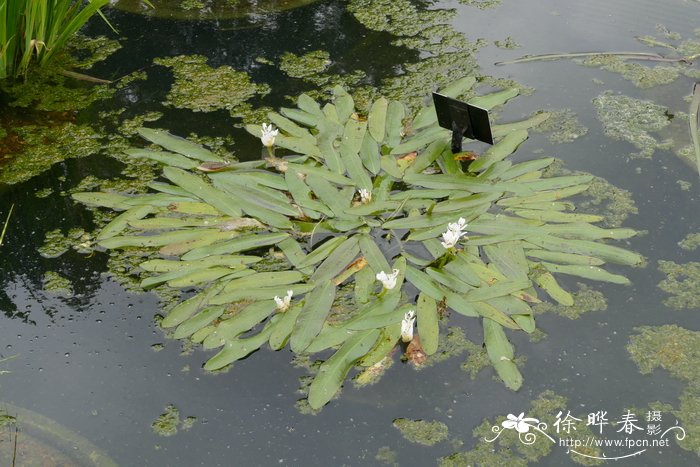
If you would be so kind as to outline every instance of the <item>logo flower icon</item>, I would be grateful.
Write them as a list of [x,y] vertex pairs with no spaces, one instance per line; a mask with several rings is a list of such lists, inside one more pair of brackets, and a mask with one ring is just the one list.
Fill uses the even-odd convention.
[[524,412],[516,416],[512,414],[507,414],[507,420],[503,421],[502,424],[503,428],[508,429],[514,429],[521,433],[528,433],[531,427],[531,423],[538,424],[540,420],[533,418],[524,418]]

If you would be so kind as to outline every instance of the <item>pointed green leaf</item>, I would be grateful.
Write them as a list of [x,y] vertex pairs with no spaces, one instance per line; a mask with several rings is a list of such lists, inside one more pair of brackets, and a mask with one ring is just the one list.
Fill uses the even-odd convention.
[[293,352],[298,353],[303,352],[320,332],[333,303],[336,293],[336,288],[330,280],[318,284],[316,288],[306,295],[304,305],[300,313],[293,330],[290,339],[290,345]]
[[319,371],[309,389],[309,395],[308,399],[310,406],[314,409],[319,409],[325,405],[339,390],[347,374],[357,360],[368,353],[377,340],[380,334],[379,330],[374,329],[351,336],[341,347],[337,352],[321,365]]

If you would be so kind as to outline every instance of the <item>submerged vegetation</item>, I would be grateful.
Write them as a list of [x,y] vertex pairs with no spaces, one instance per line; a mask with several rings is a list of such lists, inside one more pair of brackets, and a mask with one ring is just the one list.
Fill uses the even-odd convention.
[[[167,284],[168,288],[198,291],[169,311],[160,326],[174,330],[173,337],[201,343],[205,349],[220,349],[204,366],[217,371],[268,343],[275,351],[289,345],[294,353],[305,355],[336,349],[321,365],[307,392],[310,409],[322,408],[335,394],[354,365],[367,368],[383,360],[401,339],[407,344],[406,357],[419,366],[440,348],[440,314],[446,310],[481,319],[488,358],[505,384],[515,391],[523,383],[505,329],[534,332],[535,326],[531,304],[540,302],[538,289],[565,306],[574,304],[573,296],[559,285],[553,274],[564,274],[626,285],[630,281],[599,267],[607,262],[632,265],[642,262],[642,256],[600,241],[635,236],[633,229],[602,229],[593,225],[603,217],[571,211],[575,205],[561,200],[587,190],[594,178],[590,175],[542,176],[554,158],[515,163],[506,160],[528,137],[527,129],[542,121],[542,116],[493,128],[498,142],[465,167],[450,151],[449,133],[437,125],[434,108],[426,107],[411,121],[402,102],[375,99],[366,115],[358,114],[352,98],[343,88],[335,87],[333,102],[323,105],[302,94],[295,107],[267,114],[281,134],[249,124],[248,131],[264,140],[270,154],[266,160],[237,163],[228,162],[199,145],[158,130],[142,128],[139,134],[163,149],[129,149],[128,155],[164,163],[163,175],[170,183],[152,183],[153,193],[130,195],[107,192],[74,193],[77,201],[122,212],[103,228],[96,239],[100,247],[118,250],[146,249],[151,252],[139,264],[144,289]],[[518,90],[506,90],[472,99],[472,103],[489,109],[516,96]],[[477,82],[473,77],[465,77],[442,91],[448,95],[463,95]],[[276,266],[264,266],[263,252],[273,248]],[[289,156],[273,156],[273,145]],[[417,316],[417,332],[413,334],[412,314]]]

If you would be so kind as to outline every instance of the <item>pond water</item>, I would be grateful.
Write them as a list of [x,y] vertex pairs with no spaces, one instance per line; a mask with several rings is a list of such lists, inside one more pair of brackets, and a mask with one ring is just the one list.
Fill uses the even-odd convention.
[[[515,348],[525,382],[517,393],[506,388],[490,366],[470,377],[466,352],[418,371],[398,360],[376,384],[356,389],[348,378],[340,395],[314,416],[297,410],[299,378],[309,374],[303,365],[290,365],[293,355],[287,347],[277,353],[264,348],[217,375],[202,370],[202,363],[212,354],[165,337],[153,317],[161,310],[157,296],[128,289],[109,273],[106,253],[83,254],[72,249],[53,259],[38,254],[49,231],[93,228],[92,213],[65,195],[86,177],[117,178],[124,165],[106,154],[122,150],[119,141],[103,143],[97,154],[62,161],[21,183],[0,185],[0,212],[4,217],[13,203],[14,210],[0,254],[0,334],[4,373],[0,378],[0,400],[42,414],[82,436],[121,465],[435,465],[442,461],[448,465],[569,465],[585,459],[541,438],[527,450],[515,440],[494,454],[483,436],[507,414],[535,417],[551,422],[560,410],[586,420],[586,414],[606,410],[611,422],[631,410],[646,431],[648,411],[663,411],[663,430],[678,423],[688,437],[679,444],[671,433],[669,446],[649,448],[614,465],[698,465],[700,458],[700,391],[697,387],[700,343],[699,331],[697,251],[679,246],[679,241],[700,230],[698,173],[677,151],[690,144],[687,115],[693,79],[682,73],[662,85],[638,87],[634,69],[586,66],[569,59],[495,65],[528,54],[605,51],[672,53],[667,47],[650,48],[635,37],[652,35],[664,43],[700,42],[697,29],[700,3],[688,0],[638,0],[570,2],[504,0],[500,2],[406,2],[421,12],[457,11],[440,27],[472,42],[483,39],[474,57],[451,58],[446,67],[455,79],[463,72],[512,80],[535,91],[517,98],[495,112],[498,123],[519,120],[538,110],[570,110],[578,118],[577,137],[563,143],[552,142],[551,132],[533,132],[516,154],[522,161],[543,155],[561,158],[565,169],[590,172],[622,190],[614,200],[633,201],[637,213],[621,205],[603,207],[602,215],[617,215],[621,225],[645,232],[619,244],[645,256],[646,267],[611,266],[609,270],[630,278],[632,286],[606,284],[565,276],[559,281],[574,291],[580,282],[603,295],[607,306],[599,304],[575,319],[552,312],[537,314],[537,327],[546,334],[537,342],[522,332],[507,333]],[[351,11],[375,14],[364,2],[319,1],[248,17],[211,20],[174,20],[110,9],[106,15],[119,32],[120,48],[85,73],[113,80],[143,70],[148,78],[132,81],[86,107],[66,114],[10,109],[8,93],[0,94],[2,121],[62,125],[66,120],[91,127],[96,133],[116,134],[121,123],[153,111],[163,113],[157,121],[145,123],[184,136],[233,137],[227,144],[241,161],[260,158],[260,143],[241,128],[239,116],[256,123],[254,108],[290,106],[289,98],[335,81],[359,90],[375,88],[418,103],[412,85],[427,92],[444,83],[420,68],[410,85],[390,79],[406,75],[432,53],[449,54],[453,48],[393,43],[400,34],[408,35],[422,17],[402,19],[400,2],[388,22],[360,22]],[[248,75],[234,75],[231,82],[251,92],[238,99],[225,93],[206,101],[194,95],[177,96],[178,63],[153,59],[195,54],[205,56],[210,67],[229,66]],[[402,419],[444,422],[450,433],[432,447],[411,441],[392,422]],[[617,95],[648,101],[663,107],[621,130],[626,109],[607,117],[603,113],[621,102]],[[675,287],[675,296],[658,286],[668,275],[658,261],[669,261],[686,267],[687,281]],[[453,313],[449,321],[480,346],[482,329],[476,320]],[[290,59],[286,72],[278,66],[286,53],[298,55],[323,50],[318,70]],[[70,281],[71,292],[48,290],[46,272],[56,272]],[[98,19],[89,24],[85,34],[115,36]],[[606,457],[623,457],[646,448],[604,448]],[[151,426],[166,411],[171,415],[164,434]],[[650,136],[636,146],[630,142],[645,126]],[[605,428],[608,439],[624,439],[617,426]],[[648,326],[649,340],[640,340],[640,326]],[[649,121],[660,115],[667,120],[656,128]],[[668,63],[634,62],[648,68]],[[179,67],[182,77],[197,64]],[[631,342],[640,344],[632,357],[628,348]],[[632,156],[648,149],[652,157]],[[486,431],[473,432],[486,419]],[[682,68],[698,73],[698,64]],[[393,2],[373,2],[387,9]]]

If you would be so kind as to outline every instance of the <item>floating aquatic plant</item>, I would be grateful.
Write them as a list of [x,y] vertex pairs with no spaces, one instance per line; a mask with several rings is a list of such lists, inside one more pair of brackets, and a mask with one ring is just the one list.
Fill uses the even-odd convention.
[[[313,409],[321,408],[336,394],[353,365],[370,368],[390,354],[415,318],[417,327],[409,346],[429,358],[439,349],[439,323],[444,309],[481,320],[488,355],[502,381],[515,391],[523,381],[514,361],[514,351],[504,329],[532,332],[536,329],[531,304],[540,302],[540,290],[565,306],[574,300],[553,275],[564,274],[627,285],[629,280],[600,267],[607,262],[633,266],[642,261],[641,255],[601,242],[605,239],[623,239],[636,235],[633,230],[595,227],[603,217],[574,212],[574,204],[562,200],[585,191],[594,177],[587,175],[543,177],[543,170],[555,160],[548,158],[517,163],[506,160],[528,137],[527,129],[541,121],[543,116],[492,128],[498,142],[465,168],[450,150],[450,132],[437,126],[435,108],[425,107],[411,122],[402,103],[379,98],[371,105],[368,115],[358,115],[352,97],[341,87],[335,89],[333,102],[323,106],[305,94],[298,97],[297,107],[269,113],[269,121],[279,129],[273,154],[252,162],[228,162],[193,142],[147,127],[138,132],[163,150],[129,149],[129,156],[163,162],[165,182],[152,182],[153,193],[131,195],[103,192],[75,193],[74,198],[86,204],[121,211],[95,238],[100,246],[107,249],[151,248],[152,255],[140,264],[144,289],[160,285],[196,292],[171,310],[160,325],[174,329],[174,337],[201,343],[205,349],[221,349],[204,364],[207,370],[218,370],[268,344],[275,351],[288,345],[295,354],[308,355],[333,349],[310,384],[308,402]],[[476,105],[490,109],[516,96],[517,90],[506,90],[471,100]],[[461,95],[475,84],[475,78],[466,76],[441,92],[451,96]],[[262,258],[269,252],[282,260],[271,267]],[[246,127],[256,137],[263,136],[260,124]]]

